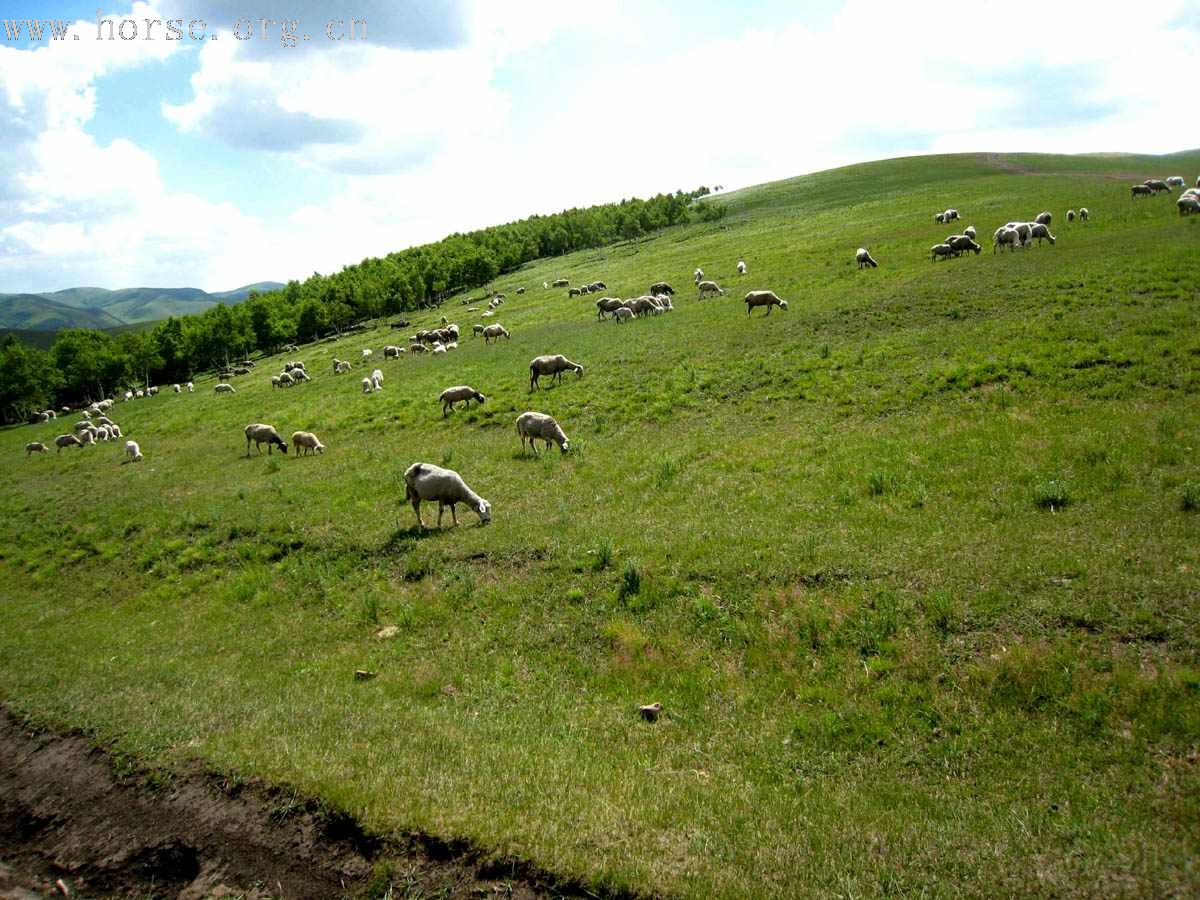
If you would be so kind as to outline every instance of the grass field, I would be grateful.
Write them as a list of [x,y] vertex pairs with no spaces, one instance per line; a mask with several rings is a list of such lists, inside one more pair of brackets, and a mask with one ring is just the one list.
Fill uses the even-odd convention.
[[[286,783],[348,811],[376,832],[416,830],[471,842],[601,887],[685,896],[1065,895],[1192,896],[1200,892],[1200,272],[1200,221],[1179,218],[1169,197],[1130,201],[1127,184],[1150,176],[1200,173],[1200,152],[1164,158],[983,155],[895,159],[730,193],[725,220],[670,229],[646,241],[540,262],[497,282],[512,340],[488,347],[468,337],[448,356],[382,361],[389,328],[300,350],[315,381],[283,392],[268,385],[281,360],[264,361],[224,399],[198,381],[197,393],[118,405],[112,416],[143,448],[145,463],[122,466],[117,444],[25,459],[24,442],[51,439],[75,420],[0,431],[0,699],[15,711],[57,727],[83,727],[131,758],[167,768],[186,760]],[[403,498],[402,471],[417,460],[455,467],[494,507],[494,524],[421,532]],[[627,324],[597,323],[592,302],[540,287],[554,277],[606,281],[612,296],[635,296],[662,277],[677,287],[676,312]],[[323,457],[244,456],[243,426],[253,420],[317,432],[329,448]],[[572,453],[522,457],[513,422],[527,408],[554,414],[572,439]],[[992,255],[993,229],[1051,209],[1058,245]],[[979,228],[984,254],[931,264],[927,249],[955,229],[932,222],[949,205]],[[528,359],[556,351],[586,365],[586,376],[528,396]],[[487,404],[442,419],[437,393],[464,382],[486,393]],[[742,293],[773,288],[791,309],[747,318]],[[697,264],[729,289],[727,297],[696,302],[690,274]],[[387,377],[382,394],[360,394],[363,346]],[[475,319],[453,298],[442,310],[468,332]],[[856,247],[868,246],[882,267],[857,272]],[[638,704],[664,703],[658,724],[640,722]],[[352,375],[331,375],[332,355],[355,361]],[[1067,225],[1064,210],[1083,205],[1093,221]]]

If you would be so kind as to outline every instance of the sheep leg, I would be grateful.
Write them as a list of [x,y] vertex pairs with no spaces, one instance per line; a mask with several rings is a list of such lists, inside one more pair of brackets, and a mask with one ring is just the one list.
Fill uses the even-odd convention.
[[452,502],[450,505],[452,516],[453,527],[458,527],[459,523],[457,522],[456,511],[456,503]]
[[423,523],[420,510],[421,502],[419,498],[414,495],[411,500],[413,508],[417,518],[419,528],[424,529]]
[[438,514],[437,527],[440,529],[442,526],[442,520],[444,508],[445,504],[441,501],[439,501]]

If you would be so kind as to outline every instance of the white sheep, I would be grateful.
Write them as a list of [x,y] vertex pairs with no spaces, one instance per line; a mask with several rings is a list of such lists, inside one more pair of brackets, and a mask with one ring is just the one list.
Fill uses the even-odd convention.
[[383,390],[382,389],[384,379],[383,372],[379,369],[375,369],[370,377],[374,388],[377,391]]
[[193,382],[189,381],[186,385],[186,390],[190,393],[194,392],[194,386]]
[[372,356],[372,351],[369,347],[362,350],[362,358],[364,361]]
[[[313,453],[323,453],[325,447],[312,432],[302,431],[292,433],[291,440],[297,456]],[[299,451],[303,449],[303,454]]]
[[744,301],[747,306],[747,315],[750,316],[752,309],[761,306],[766,306],[766,315],[770,314],[774,306],[778,305],[782,311],[788,311],[788,305],[786,301],[780,299],[774,292],[767,290],[749,291],[745,296]]
[[1076,213],[1074,209],[1068,209],[1066,213],[1066,219],[1068,223],[1074,222],[1076,218]]
[[993,250],[994,254],[1001,246],[1007,245],[1012,252],[1020,242],[1020,236],[1017,230],[1006,225],[999,228],[995,231],[993,238],[994,245]]
[[281,376],[271,376],[271,384],[273,388],[277,388],[281,387]]
[[1049,231],[1048,225],[1041,223],[1036,223],[1031,226],[1031,239],[1037,239],[1039,246],[1044,238],[1049,241],[1053,246],[1056,242],[1055,236]]
[[694,272],[694,283],[699,286],[704,279],[704,274],[701,268],[697,267]]
[[447,416],[449,411],[453,410],[456,403],[461,402],[468,408],[472,399],[476,400],[479,404],[483,404],[486,399],[484,395],[470,386],[464,385],[459,385],[444,390],[438,397],[443,406],[443,417]]
[[516,427],[518,434],[521,438],[523,452],[527,441],[535,456],[537,455],[536,440],[544,440],[548,449],[552,442],[558,445],[562,453],[566,453],[569,449],[569,441],[562,429],[553,417],[542,413],[529,411],[518,417],[516,421]]
[[61,450],[66,447],[82,447],[84,442],[73,434],[66,434],[57,436],[54,442],[57,448],[56,453],[61,453]]
[[134,399],[134,395],[132,391],[127,390],[124,394],[124,401],[130,401]]
[[736,267],[739,275],[745,275],[747,272],[747,266],[743,259],[739,259]]
[[362,390],[363,394],[371,394],[374,390],[374,383],[370,378],[364,377],[361,382]]
[[123,437],[122,433],[119,426],[114,423],[113,425],[109,426],[112,437],[116,439]]
[[633,310],[625,306],[621,306],[616,309],[612,313],[614,321],[620,324],[633,319],[634,318],[634,314]]
[[431,352],[434,354],[445,354],[447,351],[446,346],[436,341],[432,348]]
[[280,446],[282,452],[286,455],[288,446],[273,426],[260,423],[253,423],[245,427],[244,432],[246,439],[246,456],[250,457],[250,443],[254,443],[259,455],[261,455],[261,445],[265,442],[268,446],[268,455],[272,454],[273,446]]
[[143,460],[143,455],[137,442],[130,440],[125,442],[125,450],[127,459],[126,462],[139,462]]
[[873,258],[866,248],[859,248],[856,252],[856,261],[860,270],[865,267],[878,268],[878,263]]
[[218,383],[214,388],[214,392],[217,394],[235,394],[236,392],[233,386],[227,383]]
[[1171,187],[1184,188],[1186,183],[1185,180],[1182,176],[1171,176],[1166,179],[1166,184]]
[[1052,224],[1052,214],[1046,210],[1045,212],[1039,213],[1035,218],[1034,223],[1048,226]]
[[406,353],[405,348],[394,345],[384,346],[384,359],[399,359],[402,353]]
[[974,225],[969,225],[966,229],[965,227],[963,234],[973,240],[977,240],[977,234],[976,229]]
[[180,384],[176,383],[172,385],[173,393],[178,394],[182,393],[182,388]]
[[490,344],[493,340],[497,341],[502,337],[511,341],[511,336],[502,324],[497,323],[487,326],[483,331],[483,335],[485,339],[485,344]]
[[453,524],[458,525],[455,506],[463,502],[477,513],[482,524],[488,524],[492,518],[492,508],[490,503],[471,490],[457,472],[427,463],[415,463],[405,471],[406,499],[411,502],[420,527],[424,528],[420,508],[421,502],[438,502],[438,525],[440,529],[445,506],[450,506]]
[[718,296],[723,296],[725,292],[719,286],[715,281],[707,280],[697,282],[697,286],[699,291],[699,299],[703,299],[707,296],[717,295]]
[[351,364],[347,361],[339,361],[335,367],[336,374],[343,374],[351,371]]
[[1079,218],[1081,222],[1085,222],[1089,220],[1089,212],[1087,208],[1081,208],[1079,211]]
[[530,364],[530,391],[539,387],[539,378],[544,375],[551,375],[561,384],[562,373],[566,371],[575,371],[578,377],[582,377],[584,373],[584,366],[571,361],[561,354],[540,356],[533,359]]
[[48,449],[42,442],[31,442],[26,444],[25,448],[28,456],[34,453],[47,453]]

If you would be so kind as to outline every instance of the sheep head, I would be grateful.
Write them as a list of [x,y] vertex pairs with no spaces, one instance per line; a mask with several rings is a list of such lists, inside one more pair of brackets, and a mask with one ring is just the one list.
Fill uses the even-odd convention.
[[477,498],[478,501],[475,510],[479,516],[482,525],[490,524],[492,520],[492,505],[486,500],[482,498]]

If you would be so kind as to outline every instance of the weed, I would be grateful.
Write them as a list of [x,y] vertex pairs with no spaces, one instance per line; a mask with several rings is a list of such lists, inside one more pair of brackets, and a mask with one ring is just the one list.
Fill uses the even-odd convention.
[[1037,507],[1053,511],[1064,508],[1073,501],[1066,482],[1056,479],[1041,481],[1034,487],[1034,501]]

